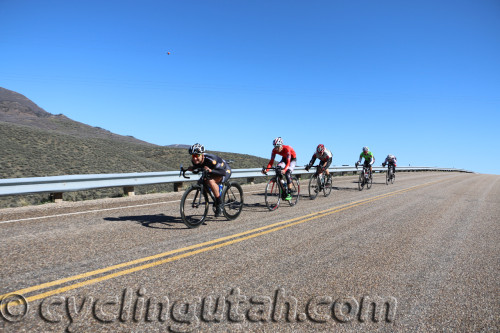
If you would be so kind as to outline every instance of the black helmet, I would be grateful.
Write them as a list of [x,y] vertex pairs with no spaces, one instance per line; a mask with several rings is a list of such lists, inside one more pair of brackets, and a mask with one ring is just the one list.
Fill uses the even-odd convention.
[[205,149],[204,146],[198,143],[196,143],[190,147],[189,150],[189,154],[200,154],[204,153]]

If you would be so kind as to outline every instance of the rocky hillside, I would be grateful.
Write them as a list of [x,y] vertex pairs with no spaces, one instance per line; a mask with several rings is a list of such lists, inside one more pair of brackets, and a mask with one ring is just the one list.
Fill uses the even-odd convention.
[[[145,172],[178,170],[180,164],[190,165],[190,157],[187,153],[186,145],[174,144],[167,146],[158,146],[127,136],[118,135],[105,130],[74,121],[62,115],[54,115],[42,109],[24,96],[0,87],[0,157],[0,178],[38,177],[58,175]],[[256,168],[266,164],[267,160],[255,156],[222,152],[211,152],[233,161],[232,168]],[[65,194],[65,200],[80,200],[105,196],[121,195],[121,189],[102,190]],[[47,195],[34,195],[27,198],[18,197],[0,198],[0,207],[13,206],[38,203],[47,199]],[[169,190],[171,185],[141,187],[135,192],[140,193]]]

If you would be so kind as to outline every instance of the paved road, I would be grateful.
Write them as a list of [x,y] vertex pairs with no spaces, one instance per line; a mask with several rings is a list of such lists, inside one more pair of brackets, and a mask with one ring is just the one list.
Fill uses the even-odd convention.
[[[187,332],[194,331],[211,332],[416,331],[499,332],[500,326],[500,177],[491,175],[419,172],[415,173],[398,173],[395,184],[386,186],[383,175],[376,175],[372,189],[358,192],[355,177],[336,177],[331,196],[310,200],[304,195],[296,207],[283,206],[271,213],[264,205],[263,184],[244,187],[246,204],[241,216],[235,222],[212,218],[198,229],[186,229],[179,218],[179,194],[175,193],[26,208],[0,210],[1,296],[0,331],[89,332]],[[304,181],[302,193],[308,192]],[[8,292],[20,295],[7,297]]]

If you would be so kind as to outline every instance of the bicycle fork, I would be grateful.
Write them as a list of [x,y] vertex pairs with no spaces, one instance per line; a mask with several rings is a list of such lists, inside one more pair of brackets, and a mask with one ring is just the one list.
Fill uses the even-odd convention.
[[201,193],[203,189],[203,187],[200,188],[202,189],[197,189],[195,196],[193,200],[192,207],[195,208],[199,208],[201,204],[201,197],[202,197]]

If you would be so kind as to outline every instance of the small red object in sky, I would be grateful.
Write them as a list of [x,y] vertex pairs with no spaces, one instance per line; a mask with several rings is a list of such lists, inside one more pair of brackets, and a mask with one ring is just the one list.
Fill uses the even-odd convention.
[[167,55],[170,55],[170,52],[167,52]]

